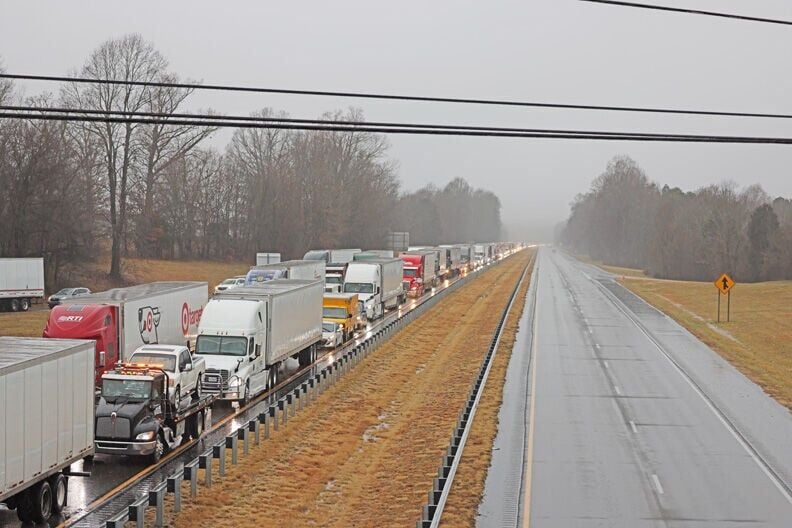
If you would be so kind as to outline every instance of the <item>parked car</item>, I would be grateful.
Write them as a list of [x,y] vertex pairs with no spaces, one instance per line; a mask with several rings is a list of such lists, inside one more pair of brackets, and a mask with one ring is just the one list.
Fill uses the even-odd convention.
[[90,289],[83,287],[76,287],[74,288],[64,288],[54,294],[49,296],[48,300],[48,304],[50,308],[78,297],[91,294]]
[[335,348],[344,343],[343,330],[343,326],[338,323],[326,320],[323,320],[322,327],[322,346],[325,348]]
[[144,345],[136,350],[130,358],[129,363],[161,368],[167,374],[168,392],[168,398],[174,406],[177,411],[181,409],[183,399],[188,396],[195,400],[200,399],[202,391],[201,381],[206,370],[205,359],[200,356],[193,357],[187,347],[182,345]]
[[235,276],[237,277],[229,278],[224,280],[214,288],[214,293],[216,294],[222,291],[225,291],[237,287],[245,285],[245,276]]

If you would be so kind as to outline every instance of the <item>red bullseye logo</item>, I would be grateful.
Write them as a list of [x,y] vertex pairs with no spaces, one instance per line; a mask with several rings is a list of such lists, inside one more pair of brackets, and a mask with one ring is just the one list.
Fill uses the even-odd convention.
[[153,314],[152,312],[148,312],[146,320],[146,330],[150,332],[153,328]]
[[203,309],[202,307],[196,310],[190,310],[188,304],[184,303],[182,307],[181,314],[181,324],[183,333],[186,337],[188,335],[190,326],[197,326],[200,320]]

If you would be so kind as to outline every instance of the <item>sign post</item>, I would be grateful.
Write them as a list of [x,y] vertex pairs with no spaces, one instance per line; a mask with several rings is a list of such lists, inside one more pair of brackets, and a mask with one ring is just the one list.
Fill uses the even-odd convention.
[[720,297],[722,295],[727,295],[727,322],[730,322],[730,292],[736,283],[727,273],[723,273],[719,278],[714,281],[714,284],[718,291],[717,316],[717,322],[720,322],[720,311],[721,313],[720,304],[721,306]]

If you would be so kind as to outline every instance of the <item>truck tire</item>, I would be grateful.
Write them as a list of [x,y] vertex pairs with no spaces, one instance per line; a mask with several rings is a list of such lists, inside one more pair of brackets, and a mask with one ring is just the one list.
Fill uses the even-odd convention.
[[24,298],[20,300],[20,309],[25,312],[29,311],[31,304],[30,299],[26,298]]
[[249,381],[247,381],[245,387],[245,391],[244,389],[243,397],[238,400],[240,407],[243,407],[247,405],[250,401],[250,394]]
[[19,520],[24,523],[29,523],[33,522],[33,517],[32,510],[28,496],[30,490],[26,490],[16,497],[15,504],[16,513]]
[[31,518],[34,523],[46,523],[52,515],[54,498],[52,489],[49,482],[45,480],[40,482],[28,490],[28,503],[30,508]]
[[177,415],[181,410],[181,404],[182,398],[181,393],[181,389],[180,385],[177,385],[175,389],[174,396],[174,410]]
[[53,493],[52,510],[54,514],[58,514],[62,512],[66,505],[67,500],[68,484],[67,478],[61,473],[57,473],[48,479]]
[[268,389],[274,389],[277,384],[278,380],[278,364],[274,364],[276,365],[272,365],[268,371]]
[[193,415],[190,425],[189,434],[193,440],[199,439],[203,433],[204,425],[204,414],[202,410]]
[[12,299],[10,302],[10,307],[12,312],[18,312],[20,309],[20,303],[19,299]]
[[193,399],[196,401],[200,400],[202,391],[202,382],[201,380],[202,376],[199,376],[196,383],[196,387],[194,392],[193,395]]
[[149,456],[149,460],[151,464],[157,464],[161,459],[165,451],[165,443],[161,432],[157,432],[156,437],[156,442],[154,450]]

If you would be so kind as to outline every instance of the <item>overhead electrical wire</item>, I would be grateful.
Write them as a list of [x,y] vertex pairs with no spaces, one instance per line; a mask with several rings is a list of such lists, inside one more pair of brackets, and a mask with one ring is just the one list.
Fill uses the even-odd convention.
[[695,9],[632,2],[613,0],[578,0],[582,2],[594,3],[624,7],[639,8],[662,11],[709,16],[746,21],[766,23],[792,26],[792,21],[727,13]]
[[713,110],[678,109],[672,108],[581,104],[491,99],[443,97],[336,91],[291,89],[194,83],[179,82],[137,81],[44,75],[0,73],[0,78],[19,80],[107,85],[117,85],[160,88],[177,88],[182,89],[294,95],[368,99],[379,100],[460,104],[517,107],[601,111],[687,115],[754,118],[792,119],[792,114],[776,113],[723,111]]
[[115,117],[112,112],[95,111],[105,115],[74,115],[48,111],[43,107],[34,111],[0,111],[0,119],[24,119],[50,121],[59,121],[146,124],[166,124],[176,126],[201,126],[264,129],[272,129],[378,133],[511,138],[581,139],[590,140],[670,142],[756,144],[777,144],[792,145],[792,137],[763,137],[741,136],[653,134],[628,132],[565,131],[548,130],[540,132],[532,129],[510,129],[498,129],[494,127],[465,127],[465,129],[452,129],[441,125],[436,128],[421,128],[429,125],[415,125],[403,123],[387,126],[382,125],[374,126],[364,122],[353,124],[335,124],[331,122],[319,120],[314,121],[308,120],[304,123],[249,121],[236,120],[220,116],[194,115],[190,118],[169,118],[144,116],[130,112],[126,115]]

